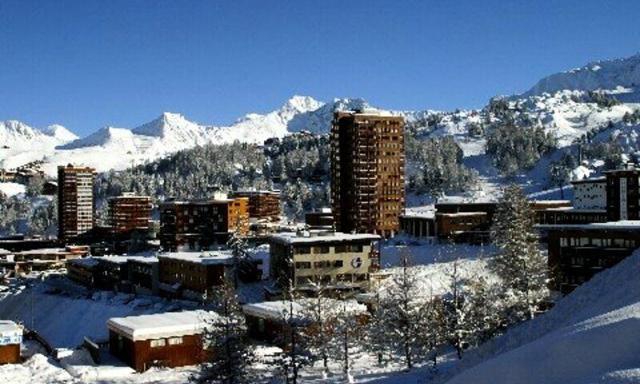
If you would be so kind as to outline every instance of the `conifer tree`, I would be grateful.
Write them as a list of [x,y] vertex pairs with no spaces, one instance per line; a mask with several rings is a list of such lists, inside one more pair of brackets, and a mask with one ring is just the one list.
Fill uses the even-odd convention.
[[208,359],[201,367],[200,372],[191,379],[198,383],[212,383],[233,384],[252,383],[252,378],[250,367],[254,357],[247,339],[245,319],[243,314],[232,282],[226,279],[221,287],[215,290],[212,302],[214,313],[211,317],[206,319],[207,324],[203,338],[204,345],[208,354]]
[[534,230],[535,219],[533,211],[521,188],[515,185],[510,185],[505,188],[494,217],[494,223],[492,229],[493,241],[499,250],[489,265],[491,269],[502,281],[505,299],[513,303],[512,310],[516,320],[524,318],[533,318],[541,302],[546,294],[547,268],[546,262],[539,249],[538,237]]

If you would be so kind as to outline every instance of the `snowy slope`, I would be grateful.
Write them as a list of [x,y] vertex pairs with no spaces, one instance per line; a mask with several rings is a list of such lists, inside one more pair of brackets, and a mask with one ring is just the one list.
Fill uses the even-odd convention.
[[452,384],[467,383],[479,384],[484,383],[533,383],[563,384],[582,383],[617,383],[640,382],[640,345],[637,341],[637,336],[640,332],[640,280],[636,279],[640,272],[640,250],[612,269],[602,272],[557,303],[555,307],[544,315],[510,330],[506,334],[483,345],[476,351],[468,353],[457,371],[463,371],[446,383]]
[[40,129],[34,128],[24,123],[13,120],[7,121],[0,121],[0,168],[14,168],[23,164],[42,158],[42,153],[48,153],[53,151],[56,146],[70,142],[78,138],[77,136],[64,127],[59,125],[52,125],[46,128]]
[[626,58],[611,60],[596,61],[588,64],[582,67],[551,75],[542,79],[533,87],[522,95],[526,97],[546,93],[552,94],[562,90],[581,90],[585,91],[602,89],[607,90],[611,90],[618,87],[635,88],[640,85],[640,54]]

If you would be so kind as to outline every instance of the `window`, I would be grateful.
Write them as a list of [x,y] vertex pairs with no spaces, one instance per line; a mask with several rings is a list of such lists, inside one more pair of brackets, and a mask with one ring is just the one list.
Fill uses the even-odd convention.
[[294,248],[294,253],[297,254],[310,254],[311,252],[311,248],[308,246],[299,246]]
[[314,268],[327,268],[331,266],[331,262],[329,261],[316,261],[318,262],[314,262]]
[[343,260],[336,260],[333,262],[333,266],[337,268],[342,267],[343,267]]
[[157,339],[155,340],[151,340],[150,342],[150,346],[151,348],[164,347],[166,344],[166,340],[164,339]]
[[181,337],[172,337],[168,339],[168,344],[171,345],[178,345],[183,343],[183,338]]
[[325,254],[330,252],[330,247],[328,246],[316,246],[318,247],[314,247],[314,253],[317,254]]
[[296,269],[310,269],[311,267],[311,263],[309,262],[296,262],[295,265]]

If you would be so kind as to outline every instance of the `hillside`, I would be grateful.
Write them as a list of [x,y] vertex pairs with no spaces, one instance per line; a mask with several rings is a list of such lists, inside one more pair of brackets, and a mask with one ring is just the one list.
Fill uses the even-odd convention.
[[575,383],[627,383],[640,381],[640,373],[637,356],[640,352],[636,337],[640,332],[640,281],[636,278],[640,272],[640,251],[618,265],[597,275],[592,279],[558,302],[554,308],[540,317],[509,330],[505,335],[490,341],[476,350],[468,353],[454,372],[461,372],[445,383],[453,384],[472,383],[522,383],[570,384]]

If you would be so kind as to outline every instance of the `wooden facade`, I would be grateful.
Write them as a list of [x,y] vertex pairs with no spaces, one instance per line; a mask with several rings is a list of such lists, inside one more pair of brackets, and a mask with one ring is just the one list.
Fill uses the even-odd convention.
[[[161,338],[150,340],[142,340],[134,341],[111,330],[109,330],[109,337],[110,353],[124,362],[138,372],[142,372],[152,367],[175,367],[193,365],[201,363],[206,360],[206,354],[202,347],[202,339],[201,335],[191,335],[175,337]],[[179,340],[179,343],[171,344],[169,340]],[[159,343],[164,343],[164,345],[155,347],[159,340],[163,340]]]
[[21,358],[20,351],[21,353],[22,336],[23,332],[21,327],[18,326],[15,322],[7,320],[0,320],[0,364],[17,364],[21,362]]
[[160,204],[160,239],[163,250],[170,252],[189,250],[194,251],[207,250],[226,243],[231,233],[236,233],[245,237],[249,231],[249,214],[247,198],[238,198],[236,199],[213,200],[169,201]]
[[331,200],[337,231],[344,232],[374,233],[386,237],[394,236],[400,229],[399,217],[403,211],[405,204],[404,169],[405,165],[404,142],[404,121],[402,117],[376,111],[364,112],[335,112],[331,133]]
[[113,232],[118,233],[129,233],[135,230],[148,230],[150,225],[152,204],[150,196],[137,196],[126,194],[125,195],[111,198],[108,200],[109,208],[109,224]]
[[232,262],[231,254],[219,252],[212,252],[209,257],[205,254],[201,255],[197,253],[191,255],[187,253],[162,254],[158,256],[159,264],[159,279],[161,284],[165,286],[178,287],[180,291],[185,290],[203,294],[208,292],[212,287],[221,285],[228,273],[227,271]]
[[175,367],[199,364],[206,360],[208,351],[204,346],[203,335],[205,328],[214,315],[204,311],[186,311],[182,312],[171,312],[109,319],[107,323],[109,331],[109,348],[112,355],[118,358],[137,371],[142,372],[152,367]]
[[58,238],[65,241],[74,239],[77,236],[89,231],[94,227],[95,221],[94,215],[95,211],[93,189],[96,172],[94,168],[84,167],[76,167],[69,165],[58,167]]
[[274,221],[278,221],[282,213],[280,199],[280,192],[276,191],[236,191],[231,194],[235,198],[244,198],[248,199],[249,218],[252,219]]

